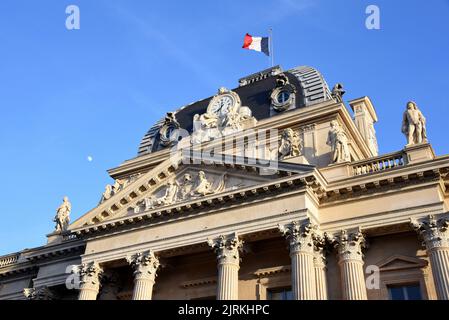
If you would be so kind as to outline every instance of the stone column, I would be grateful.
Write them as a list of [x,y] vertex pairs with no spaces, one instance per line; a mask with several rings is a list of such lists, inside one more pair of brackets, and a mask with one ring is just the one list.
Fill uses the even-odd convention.
[[366,245],[365,239],[363,235],[360,231],[349,234],[344,230],[334,240],[335,246],[337,247],[338,253],[341,276],[341,280],[343,299],[348,300],[367,300],[367,293],[363,267],[364,264],[362,250]]
[[89,263],[81,265],[79,270],[80,274],[80,285],[79,300],[96,300],[99,292],[100,286],[100,278],[103,272],[99,265],[95,262],[91,262]]
[[130,263],[134,270],[134,288],[133,293],[132,300],[151,300],[153,288],[155,281],[157,269],[159,268],[160,264],[158,258],[153,254],[155,253],[151,250],[145,252],[136,254],[127,258],[128,263]]
[[449,300],[449,233],[448,229],[449,223],[449,219],[445,218],[437,220],[432,215],[427,218],[419,222],[413,219],[411,223],[415,230],[422,236],[430,261],[433,277],[438,299],[441,300]]
[[314,260],[315,283],[316,285],[316,300],[327,300],[328,298],[327,286],[326,271],[327,273],[325,251],[323,247],[319,247],[315,249]]
[[238,275],[240,259],[240,252],[244,243],[238,239],[237,233],[233,234],[228,236],[221,236],[214,240],[208,240],[208,244],[214,249],[217,255],[218,267],[217,299],[218,300],[238,300]]
[[290,248],[291,265],[292,287],[294,299],[299,300],[316,300],[315,272],[313,258],[314,260],[314,238],[316,226],[311,225],[309,221],[306,221],[301,224],[295,221],[290,224],[282,226],[279,226],[280,231],[284,234],[289,242]]

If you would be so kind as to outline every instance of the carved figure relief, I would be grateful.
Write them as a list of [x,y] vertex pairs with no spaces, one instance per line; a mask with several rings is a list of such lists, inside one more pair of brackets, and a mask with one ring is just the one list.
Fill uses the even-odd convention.
[[405,135],[407,139],[407,145],[411,145],[428,142],[427,141],[426,124],[426,120],[422,113],[419,109],[415,102],[411,101],[407,103],[406,110],[403,115],[402,127],[402,131]]
[[184,200],[187,199],[191,192],[193,185],[191,174],[185,173],[187,174],[184,174],[182,181],[180,184],[179,194],[179,198],[180,200]]
[[228,135],[253,126],[255,125],[257,121],[252,115],[251,110],[247,107],[241,106],[241,102],[239,96],[234,92],[222,87],[219,90],[217,95],[212,98],[208,106],[206,113],[194,115],[193,122],[193,131],[191,137],[191,143],[199,143],[208,141]]
[[290,128],[283,130],[280,146],[278,150],[278,158],[281,160],[286,158],[291,157],[299,156],[301,152],[302,147],[302,143],[300,138],[297,132],[295,132]]
[[175,202],[178,190],[178,183],[173,180],[168,182],[166,188],[165,193],[162,197],[158,198],[154,197],[146,198],[144,200],[145,206],[145,210],[149,210],[161,206],[169,205]]
[[55,217],[54,218],[54,222],[56,222],[55,232],[62,232],[67,230],[70,220],[71,204],[67,196],[66,195],[63,199],[63,203],[57,208]]
[[348,143],[348,139],[346,133],[337,121],[333,120],[330,124],[331,128],[328,134],[327,144],[331,146],[332,152],[332,161],[335,163],[339,163],[347,161],[350,161],[350,153]]
[[213,180],[207,178],[204,171],[199,171],[195,183],[192,179],[191,173],[185,173],[181,181],[170,180],[165,187],[164,196],[158,197],[153,195],[142,200],[134,209],[134,213],[138,213],[142,211],[150,210],[155,208],[173,204],[179,201],[183,201],[221,192],[226,189],[226,173],[217,179]]
[[116,194],[125,188],[130,183],[136,180],[142,174],[137,174],[139,175],[134,175],[129,177],[129,179],[116,179],[113,186],[109,184],[106,185],[105,190],[103,193],[99,204],[100,204],[109,199],[114,195]]

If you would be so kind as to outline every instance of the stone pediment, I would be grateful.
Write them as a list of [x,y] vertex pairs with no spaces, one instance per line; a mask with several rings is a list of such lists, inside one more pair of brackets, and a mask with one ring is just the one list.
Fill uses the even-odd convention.
[[393,271],[405,269],[422,268],[428,265],[427,261],[415,257],[411,257],[400,255],[393,255],[388,258],[381,261],[377,264],[381,272],[389,271]]
[[248,164],[243,165],[229,164],[214,164],[202,161],[196,164],[189,163],[183,164],[180,158],[176,160],[167,159],[151,170],[126,184],[117,192],[106,199],[104,197],[99,205],[72,223],[69,227],[69,231],[101,223],[105,221],[156,210],[179,204],[186,204],[200,200],[218,197],[223,193],[228,193],[253,186],[262,185],[287,176],[314,171],[313,166],[279,162],[277,169],[267,174],[264,167],[256,164],[252,165]]

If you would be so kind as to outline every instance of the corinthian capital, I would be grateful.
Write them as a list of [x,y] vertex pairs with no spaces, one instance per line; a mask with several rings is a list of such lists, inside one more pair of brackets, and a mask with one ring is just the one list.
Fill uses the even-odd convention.
[[25,288],[23,291],[25,297],[29,300],[53,300],[55,299],[55,295],[53,293],[48,287],[45,286],[37,289],[35,288]]
[[347,260],[358,260],[363,261],[363,256],[362,249],[367,247],[366,239],[360,230],[350,233],[346,230],[342,230],[339,235],[330,236],[330,240],[338,250],[340,261]]
[[221,264],[230,263],[235,264],[239,264],[240,260],[239,252],[243,250],[243,241],[239,239],[237,233],[232,234],[228,236],[222,235],[215,239],[208,239],[208,245],[213,248],[217,255],[218,262]]
[[160,264],[159,260],[156,256],[152,250],[149,250],[144,252],[135,254],[126,258],[127,262],[133,267],[135,277],[155,277],[158,267],[159,269]]
[[278,225],[280,232],[286,237],[289,242],[290,246],[290,251],[291,253],[300,251],[304,252],[313,253],[315,248],[316,249],[324,243],[324,239],[321,235],[318,230],[318,226],[311,224],[309,220],[302,222],[303,223],[295,221],[289,224],[285,225]]
[[100,278],[103,273],[103,271],[101,267],[95,262],[89,262],[91,263],[87,263],[81,264],[80,269],[79,267],[80,281],[81,285],[86,286],[99,286],[100,284]]
[[423,245],[427,247],[428,250],[445,247],[449,249],[449,233],[448,228],[449,224],[449,220],[447,217],[441,218],[437,220],[433,215],[430,215],[426,218],[422,219],[419,221],[415,219],[410,219],[410,223],[414,230],[424,239]]

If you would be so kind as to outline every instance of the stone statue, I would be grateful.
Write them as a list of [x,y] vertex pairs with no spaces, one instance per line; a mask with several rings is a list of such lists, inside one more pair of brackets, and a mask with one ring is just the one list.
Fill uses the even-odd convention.
[[199,171],[198,175],[198,179],[196,187],[191,191],[191,196],[203,196],[214,193],[214,191],[212,187],[212,183],[210,183],[207,179],[205,174],[204,171]]
[[406,111],[403,113],[402,131],[406,136],[407,140],[407,145],[411,145],[416,144],[423,143],[427,142],[426,125],[426,119],[418,108],[415,102],[411,101],[407,103]]
[[113,191],[113,187],[109,184],[107,184],[105,188],[105,190],[102,195],[102,197],[100,201],[100,204],[107,200],[111,198],[114,193]]
[[156,207],[173,204],[176,200],[176,198],[178,191],[178,184],[175,180],[171,180],[169,181],[168,181],[164,196],[157,198],[153,197],[147,198],[144,199],[145,206],[145,210],[153,209]]
[[63,199],[63,203],[60,205],[56,211],[56,214],[54,218],[54,222],[56,222],[55,232],[62,232],[67,230],[70,220],[71,204],[67,196],[66,195]]
[[193,183],[192,178],[190,174],[186,173],[187,174],[184,174],[182,181],[180,184],[179,197],[182,201],[183,200],[187,199],[191,192],[193,185]]
[[335,102],[343,102],[343,100],[342,98],[346,91],[343,89],[343,85],[341,83],[337,83],[333,88],[331,93],[332,97],[337,101]]
[[112,189],[113,194],[115,194],[117,193],[126,187],[127,181],[123,179],[116,179],[114,185]]
[[330,122],[331,128],[328,134],[327,144],[331,146],[333,155],[332,154],[332,159],[334,163],[339,163],[347,161],[350,161],[350,155],[348,143],[348,139],[346,133],[336,120]]
[[293,157],[298,156],[300,155],[301,143],[298,133],[296,133],[290,128],[283,130],[280,146],[278,150],[278,158],[281,160],[287,157]]

